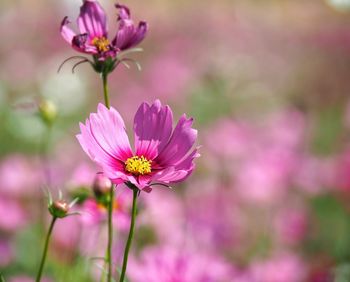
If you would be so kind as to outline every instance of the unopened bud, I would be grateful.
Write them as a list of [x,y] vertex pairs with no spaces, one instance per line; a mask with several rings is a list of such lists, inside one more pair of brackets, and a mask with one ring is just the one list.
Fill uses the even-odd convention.
[[94,193],[97,198],[105,195],[109,193],[112,186],[113,185],[110,179],[105,176],[104,175],[103,173],[100,173],[96,174],[93,185],[93,189]]
[[39,112],[41,117],[44,121],[46,123],[50,125],[53,123],[57,116],[57,109],[55,105],[55,104],[48,100],[44,100],[40,103],[39,108]]
[[54,201],[49,207],[49,210],[52,216],[60,218],[67,216],[69,209],[69,205],[66,201],[62,200],[56,200],[58,201]]

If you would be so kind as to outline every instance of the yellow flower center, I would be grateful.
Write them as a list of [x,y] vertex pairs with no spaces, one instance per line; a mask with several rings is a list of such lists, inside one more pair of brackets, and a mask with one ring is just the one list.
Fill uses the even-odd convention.
[[94,38],[93,38],[91,43],[97,48],[99,52],[105,52],[109,50],[109,47],[110,43],[108,39],[104,37],[96,37]]
[[151,165],[152,161],[151,160],[147,160],[144,156],[138,157],[140,156],[133,156],[135,157],[128,158],[125,163],[125,170],[129,172],[136,175],[142,175],[151,173]]

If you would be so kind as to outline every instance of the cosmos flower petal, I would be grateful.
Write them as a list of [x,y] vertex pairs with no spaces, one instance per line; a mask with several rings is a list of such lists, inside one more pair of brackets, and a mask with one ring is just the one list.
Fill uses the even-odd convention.
[[72,44],[72,41],[73,39],[76,35],[74,31],[70,28],[68,26],[69,22],[68,17],[65,17],[62,21],[60,29],[61,34],[64,39],[70,44]]
[[82,34],[87,33],[90,40],[96,37],[100,38],[101,37],[107,37],[107,32],[106,23],[107,21],[105,12],[99,3],[95,0],[84,0],[84,2],[80,9],[80,14],[77,20],[77,22],[79,29]]
[[101,166],[102,169],[105,176],[109,178],[115,184],[119,184],[129,181],[129,177],[125,174],[124,169],[124,164],[122,163],[118,163],[120,164],[109,165],[105,165]]
[[138,178],[138,185],[137,185],[139,189],[143,190],[144,188],[148,187],[151,182],[153,178],[152,175],[139,175]]
[[154,175],[153,179],[154,181],[163,183],[167,184],[171,183],[178,182],[182,179],[186,178],[189,173],[188,171],[184,170],[176,170],[175,167],[169,167],[161,171]]
[[192,152],[185,158],[175,166],[174,167],[170,167],[155,174],[153,178],[154,181],[166,183],[167,184],[171,182],[174,183],[182,181],[189,177],[193,171],[195,167],[193,160],[201,155],[198,152],[198,148],[197,148]]
[[197,131],[191,127],[193,122],[192,118],[187,119],[185,114],[180,119],[169,141],[160,153],[158,157],[156,158],[156,162],[160,165],[164,167],[170,166],[174,166],[183,159],[185,158],[189,151],[193,146],[196,140],[197,136]]
[[141,104],[135,116],[134,123],[134,127],[135,145],[136,155],[145,156],[149,160],[153,160],[164,147],[167,143],[170,137],[172,131],[172,127],[173,117],[171,109],[167,106],[162,106],[159,100],[156,100],[151,106],[146,103]]
[[91,132],[90,128],[90,124],[89,120],[86,120],[86,125],[80,123],[80,126],[81,134],[80,134],[76,136],[80,144],[85,152],[92,160],[96,162],[100,165],[104,165],[113,167],[115,162],[117,162],[117,160],[107,152],[99,145],[94,137]]
[[72,40],[72,47],[78,51],[89,54],[97,54],[98,52],[95,46],[92,46],[87,44],[88,36],[87,34],[78,34],[80,35],[75,35]]
[[112,107],[108,110],[101,102],[98,106],[98,112],[90,115],[90,120],[92,132],[94,137],[98,143],[104,150],[117,159],[124,162],[125,160],[133,155],[131,149],[127,134],[125,129],[125,125],[123,120],[118,112]]
[[118,20],[123,20],[130,19],[130,11],[128,7],[122,4],[117,3],[115,6],[119,11],[118,14]]
[[112,42],[115,47],[121,50],[125,50],[133,47],[139,43],[143,40],[146,34],[148,29],[148,25],[145,21],[141,21],[136,28],[133,22],[130,18],[130,13],[127,7],[123,5],[117,4],[116,6],[119,10],[118,20],[119,22],[119,28],[115,37]]
[[123,50],[128,49],[133,38],[135,33],[135,27],[129,20],[127,21],[121,20],[120,25],[116,35],[112,42],[113,45],[117,48],[121,50]]
[[133,47],[141,42],[145,37],[148,30],[148,25],[145,21],[141,21],[138,26],[135,32],[134,37],[133,37],[131,46],[129,48]]

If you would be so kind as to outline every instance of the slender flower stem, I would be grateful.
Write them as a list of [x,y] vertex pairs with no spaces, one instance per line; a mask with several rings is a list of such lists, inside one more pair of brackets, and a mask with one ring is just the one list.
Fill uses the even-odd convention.
[[112,217],[113,208],[114,198],[114,187],[113,184],[110,190],[110,194],[108,208],[108,243],[107,247],[106,258],[108,265],[107,282],[110,282],[112,278],[112,256],[111,252],[112,248],[113,228]]
[[110,108],[109,94],[108,91],[108,84],[107,80],[108,74],[104,73],[102,73],[103,88],[105,104],[107,108]]
[[128,237],[127,242],[124,253],[122,269],[119,282],[124,282],[125,275],[127,266],[129,250],[130,250],[132,240],[133,240],[134,229],[136,216],[137,204],[137,197],[139,192],[138,188],[134,187],[133,188],[133,195],[132,212],[130,228]]
[[[107,280],[107,282],[111,282],[112,280],[112,256],[113,234],[113,228],[112,215],[113,211],[114,195],[114,186],[112,186],[110,190],[110,194],[108,206],[108,240],[106,254],[106,261],[108,265]],[[103,88],[104,97],[106,108],[110,108],[109,96],[108,89],[108,84],[107,80],[108,74],[107,74],[103,72],[102,74]]]
[[49,243],[52,231],[57,218],[58,217],[52,217],[52,219],[47,235],[46,239],[43,253],[41,261],[39,270],[36,278],[36,282],[40,282],[44,266],[46,259],[48,248]]

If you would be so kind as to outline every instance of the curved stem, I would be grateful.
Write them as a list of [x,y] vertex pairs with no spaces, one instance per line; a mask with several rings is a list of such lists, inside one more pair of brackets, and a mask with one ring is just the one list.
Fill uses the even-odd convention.
[[133,190],[133,195],[132,212],[130,228],[128,237],[127,242],[124,253],[122,269],[119,282],[124,282],[125,275],[127,266],[129,250],[130,250],[131,243],[133,238],[135,222],[136,217],[137,203],[137,197],[139,192],[138,188],[134,187]]
[[39,269],[36,279],[36,282],[40,282],[44,266],[46,259],[48,248],[49,243],[52,231],[57,218],[58,217],[52,217],[52,220],[47,234],[45,244],[43,253]]

